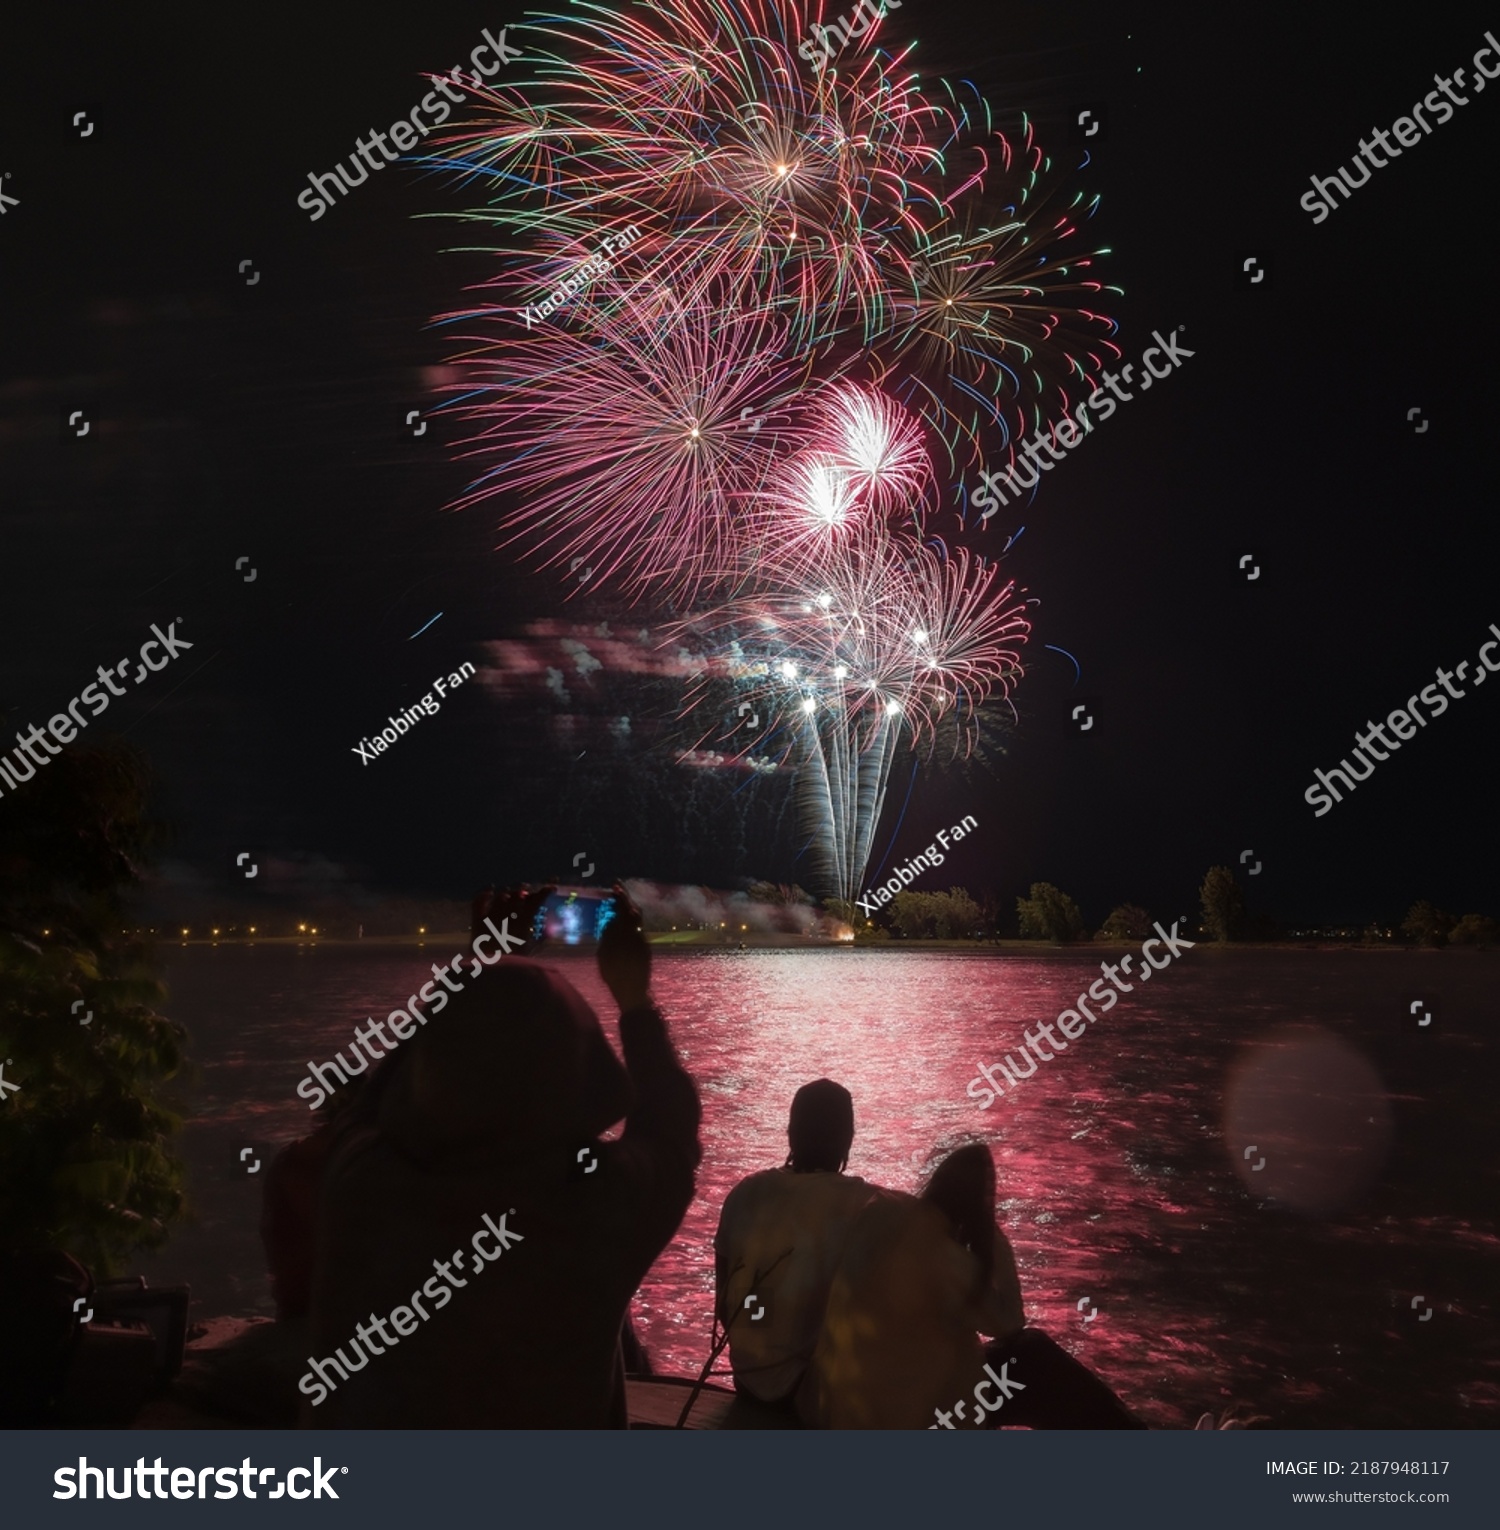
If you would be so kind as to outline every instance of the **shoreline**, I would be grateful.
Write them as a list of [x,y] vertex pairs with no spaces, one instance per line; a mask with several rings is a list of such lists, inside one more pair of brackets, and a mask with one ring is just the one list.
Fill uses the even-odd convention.
[[[773,950],[956,951],[999,956],[1020,955],[1031,957],[1104,954],[1131,948],[1131,941],[1081,941],[1062,944],[1041,940],[1011,938],[980,940],[922,938],[853,941],[832,936],[749,933],[733,941],[682,932],[648,932],[648,940],[653,948],[740,952]],[[320,937],[295,936],[139,937],[160,947],[255,947],[423,949],[428,946],[443,947],[472,939],[466,930],[413,936]],[[1464,946],[1437,948],[1402,944],[1308,939],[1219,942],[1204,939],[1193,942],[1196,949],[1268,953],[1290,951],[1431,954],[1446,952],[1481,954],[1500,948]],[[572,953],[591,956],[595,944],[581,942],[575,946],[547,943],[531,954],[541,959]]]

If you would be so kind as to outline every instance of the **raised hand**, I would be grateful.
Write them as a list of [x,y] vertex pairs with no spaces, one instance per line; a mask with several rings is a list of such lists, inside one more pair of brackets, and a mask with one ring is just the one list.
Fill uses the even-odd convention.
[[643,932],[641,915],[620,883],[616,882],[613,889],[615,912],[600,938],[597,954],[599,972],[622,1011],[637,1007],[647,1002],[649,995],[651,957],[649,944]]

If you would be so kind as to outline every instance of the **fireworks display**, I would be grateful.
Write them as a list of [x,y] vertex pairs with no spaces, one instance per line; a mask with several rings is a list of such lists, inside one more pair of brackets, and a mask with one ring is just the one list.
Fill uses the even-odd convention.
[[452,409],[476,428],[461,447],[481,468],[461,507],[506,498],[501,530],[547,568],[586,569],[587,588],[657,612],[686,674],[687,713],[700,728],[684,760],[780,758],[796,770],[798,800],[823,891],[851,901],[861,884],[897,745],[973,735],[979,707],[1019,678],[1026,603],[992,560],[959,544],[965,507],[943,504],[933,460],[955,477],[983,453],[991,462],[1044,418],[1068,418],[1070,393],[1117,356],[1090,250],[1073,253],[1079,225],[1095,208],[1080,192],[1064,204],[1024,117],[1016,148],[993,128],[990,108],[968,84],[920,85],[884,18],[822,66],[802,46],[823,13],[780,0],[651,0],[528,19],[525,54],[501,85],[481,85],[433,160],[483,196],[463,217],[496,265],[470,306],[441,318],[464,346]]

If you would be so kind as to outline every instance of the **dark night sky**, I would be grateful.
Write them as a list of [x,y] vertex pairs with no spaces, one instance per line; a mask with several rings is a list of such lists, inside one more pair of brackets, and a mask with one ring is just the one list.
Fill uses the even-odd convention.
[[[730,822],[738,807],[664,771],[571,770],[534,719],[470,686],[368,769],[350,751],[358,739],[489,642],[561,610],[561,584],[496,551],[493,512],[444,513],[469,479],[440,423],[414,442],[400,428],[448,344],[428,323],[488,268],[475,256],[444,253],[463,227],[431,216],[468,205],[451,182],[391,166],[313,225],[294,202],[306,179],[420,100],[422,70],[446,70],[517,10],[431,8],[77,9],[7,23],[0,73],[0,186],[19,201],[0,222],[0,698],[11,732],[52,716],[93,676],[175,617],[195,648],[100,719],[143,746],[159,774],[174,880],[229,890],[232,855],[245,846],[388,893],[465,897],[482,882],[565,872],[580,849],[612,873],[728,885],[745,876],[801,877],[794,834],[762,839]],[[1101,103],[1108,125],[1075,183],[1104,196],[1090,232],[1115,251],[1105,267],[1127,359],[1176,326],[1194,355],[1171,380],[1122,408],[1049,476],[1011,529],[1026,524],[1007,570],[1040,599],[1015,729],[993,771],[921,778],[896,838],[898,860],[969,812],[981,824],[941,877],[1013,896],[1041,877],[1075,894],[1092,922],[1127,897],[1166,915],[1191,912],[1205,867],[1256,852],[1251,907],[1284,919],[1397,917],[1414,898],[1497,914],[1494,786],[1499,686],[1466,695],[1321,820],[1302,799],[1314,769],[1350,752],[1354,732],[1475,653],[1499,613],[1491,455],[1496,321],[1482,254],[1500,136],[1500,87],[1478,97],[1316,227],[1297,199],[1481,46],[1494,14],[1454,5],[1403,16],[1257,7],[1236,18],[1191,7],[906,2],[889,35],[919,37],[922,73],[973,75],[1010,129],[1023,108],[1065,167],[1069,112]],[[1269,257],[1271,282],[1238,292],[1231,279],[1244,253]],[[1098,706],[1098,728],[1081,738],[1061,726],[1077,695]],[[77,406],[98,412],[91,439],[64,443],[60,421]],[[892,835],[910,766],[899,768],[877,845]],[[82,108],[98,128],[79,142],[70,120]],[[236,272],[247,256],[263,278],[248,289]],[[1249,552],[1263,571],[1249,584],[1236,565]]]

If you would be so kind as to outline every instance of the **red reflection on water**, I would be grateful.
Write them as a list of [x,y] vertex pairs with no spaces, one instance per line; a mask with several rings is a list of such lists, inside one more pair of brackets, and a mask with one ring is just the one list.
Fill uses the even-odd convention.
[[[724,1196],[744,1175],[785,1161],[785,1115],[796,1088],[821,1075],[839,1080],[855,1095],[856,1135],[849,1171],[896,1189],[913,1190],[942,1151],[976,1137],[989,1142],[997,1160],[1001,1222],[1018,1255],[1028,1319],[1064,1342],[1157,1427],[1189,1427],[1199,1414],[1241,1402],[1266,1413],[1292,1407],[1302,1422],[1349,1423],[1326,1399],[1363,1386],[1373,1335],[1349,1318],[1351,1283],[1368,1287],[1371,1255],[1433,1236],[1448,1246],[1476,1235],[1493,1261],[1497,1239],[1462,1222],[1419,1230],[1352,1223],[1290,1227],[1242,1190],[1221,1129],[1225,1083],[1240,1043],[1259,1035],[1267,1058],[1292,1048],[1276,1077],[1313,1075],[1383,1123],[1373,1136],[1345,1115],[1322,1123],[1324,1153],[1356,1157],[1365,1169],[1343,1180],[1343,1207],[1382,1156],[1389,1116],[1374,1073],[1351,1046],[1324,1038],[1311,1059],[1284,1033],[1264,1034],[1268,995],[1283,1002],[1272,1018],[1304,1014],[1304,974],[1263,955],[1254,969],[1259,990],[1246,996],[1244,975],[1225,980],[1221,955],[1178,965],[1147,994],[1139,990],[987,1111],[965,1093],[980,1064],[1018,1049],[1023,1031],[1063,1010],[1097,973],[1097,955],[999,960],[957,953],[845,951],[712,953],[657,964],[656,993],[704,1102],[704,1154],[696,1197],[675,1240],[657,1261],[636,1302],[637,1325],[660,1371],[696,1376],[707,1355],[712,1315],[712,1238]],[[1407,1397],[1389,1397],[1393,1422],[1419,1423],[1421,1386],[1453,1397],[1446,1380],[1406,1375]],[[1494,1412],[1500,1392],[1470,1381],[1467,1402]],[[607,1013],[593,976],[569,966],[568,974]]]
[[[886,949],[656,953],[653,986],[703,1101],[705,1156],[693,1205],[639,1293],[636,1320],[659,1370],[695,1376],[707,1354],[712,1304],[711,1239],[725,1194],[744,1175],[784,1161],[786,1112],[797,1087],[822,1075],[853,1091],[857,1132],[849,1169],[894,1189],[915,1190],[928,1156],[973,1134],[991,1143],[998,1166],[1002,1222],[1017,1253],[1029,1318],[1073,1349],[1153,1425],[1187,1427],[1198,1414],[1244,1400],[1284,1427],[1492,1427],[1500,1411],[1497,1371],[1474,1357],[1493,1327],[1499,1245],[1490,1214],[1495,1050],[1484,1027],[1494,1008],[1486,962],[1444,964],[1445,1031],[1404,1051],[1370,1020],[1398,1002],[1405,976],[1401,954],[1220,951],[1198,947],[1133,994],[987,1111],[965,1093],[980,1064],[1018,1050],[1024,1030],[1056,1017],[1098,973],[1099,953],[1069,952],[1050,958]],[[198,1221],[177,1227],[167,1247],[134,1262],[154,1282],[191,1281],[202,1315],[271,1310],[255,1213],[243,1176],[222,1171],[245,1141],[285,1142],[309,1130],[309,1114],[292,1092],[308,1058],[329,1056],[368,1014],[385,1012],[438,953],[222,949],[172,952],[170,1014],[188,1025],[200,1074],[184,1144]],[[1289,1054],[1275,1027],[1315,1019],[1369,1055],[1384,1077],[1400,1076],[1392,1157],[1365,1196],[1322,1216],[1293,1214],[1255,1193],[1270,1169],[1241,1178],[1237,1154],[1260,1137],[1224,1139],[1225,1090],[1244,1047],[1310,1083],[1315,1111],[1319,1078]],[[590,957],[561,955],[554,963],[607,1017],[614,1015]],[[1370,1129],[1352,1116],[1334,1131],[1322,1122],[1321,1153],[1363,1153]],[[1379,1113],[1368,1077],[1342,1094]],[[1432,1314],[1418,1327],[1416,1294]]]

